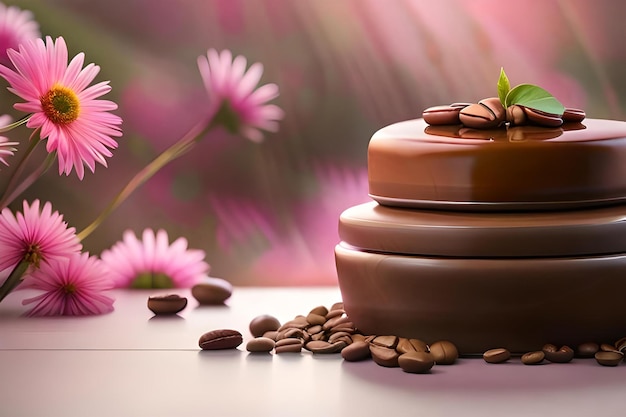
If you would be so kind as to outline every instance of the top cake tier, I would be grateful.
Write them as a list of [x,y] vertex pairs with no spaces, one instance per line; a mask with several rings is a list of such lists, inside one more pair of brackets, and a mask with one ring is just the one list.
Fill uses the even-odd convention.
[[565,124],[558,128],[531,126],[507,127],[491,130],[469,129],[460,125],[448,126],[429,126],[422,118],[391,124],[377,131],[370,140],[368,148],[369,195],[380,204],[391,206],[455,210],[536,210],[577,208],[626,202],[626,122],[608,120],[586,119],[583,123]]

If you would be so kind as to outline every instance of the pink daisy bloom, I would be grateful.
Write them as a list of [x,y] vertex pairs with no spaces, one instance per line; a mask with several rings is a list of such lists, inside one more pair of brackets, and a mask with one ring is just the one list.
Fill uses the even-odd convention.
[[21,9],[15,6],[7,6],[0,2],[0,64],[7,64],[10,62],[5,51],[9,49],[17,49],[19,45],[27,41],[41,37],[38,23],[33,20],[33,15],[31,11]]
[[247,60],[242,55],[233,58],[230,50],[224,50],[220,53],[213,49],[209,49],[206,56],[199,56],[198,61],[198,67],[210,100],[209,113],[215,115],[213,119],[233,133],[239,134],[255,142],[260,142],[263,138],[261,130],[274,132],[278,130],[278,120],[282,119],[284,115],[283,111],[277,106],[272,104],[264,104],[280,95],[277,85],[272,83],[256,88],[263,72],[263,66],[259,63],[255,63],[246,71]]
[[83,249],[73,227],[69,229],[67,223],[63,221],[63,216],[57,212],[53,213],[51,204],[47,201],[40,211],[40,200],[35,200],[30,207],[26,201],[23,202],[23,213],[13,214],[9,208],[4,208],[0,214],[0,270],[12,268],[25,259],[37,268],[44,262],[50,262],[56,258],[64,258]]
[[[9,165],[4,158],[8,156],[12,156],[17,149],[14,147],[18,145],[18,142],[12,142],[7,138],[3,136],[0,136],[0,162],[1,162],[8,166]],[[0,118],[0,131],[2,131],[2,127],[9,125],[13,119],[7,115],[2,115]]]
[[44,316],[67,315],[77,316],[103,314],[113,311],[113,299],[103,294],[104,291],[112,288],[112,283],[106,276],[99,259],[86,253],[75,253],[67,258],[56,259],[49,263],[43,263],[40,268],[25,278],[20,288],[39,289],[42,293],[34,297],[23,300],[21,304],[26,305],[36,303],[34,307],[27,312],[27,316]]
[[0,65],[0,76],[4,77],[10,84],[9,90],[27,102],[14,104],[15,109],[32,114],[27,123],[28,127],[41,129],[40,135],[42,139],[47,138],[47,151],[51,153],[56,151],[59,161],[59,173],[69,175],[74,167],[80,180],[84,175],[84,164],[94,173],[96,161],[107,167],[105,157],[113,156],[110,150],[117,148],[117,142],[112,138],[121,136],[121,118],[108,112],[117,109],[115,102],[97,99],[111,90],[107,80],[88,87],[99,72],[100,67],[90,63],[83,69],[84,53],[79,53],[68,63],[68,53],[65,41],[61,36],[54,41],[48,36],[45,42],[41,39],[33,40],[19,46],[19,51],[10,49],[7,53],[16,70]]
[[102,252],[101,257],[108,274],[114,282],[115,287],[156,288],[191,287],[205,277],[209,270],[209,266],[204,260],[205,252],[201,250],[188,249],[188,241],[182,237],[169,244],[167,231],[160,230],[156,233],[150,229],[145,229],[142,236],[143,240],[139,240],[131,230],[124,231],[123,240],[116,243],[109,249]]

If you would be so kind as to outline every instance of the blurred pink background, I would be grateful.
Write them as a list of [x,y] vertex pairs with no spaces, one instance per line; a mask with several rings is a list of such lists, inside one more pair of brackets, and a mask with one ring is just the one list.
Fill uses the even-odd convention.
[[[209,48],[228,49],[265,65],[262,83],[277,82],[282,95],[274,102],[287,112],[278,133],[268,134],[261,145],[225,134],[208,136],[195,150],[168,166],[122,205],[112,216],[83,243],[95,255],[121,238],[124,229],[165,228],[171,240],[184,235],[192,247],[205,250],[212,275],[227,279],[236,285],[336,285],[333,249],[338,240],[337,221],[342,210],[368,200],[366,154],[369,138],[378,129],[390,123],[419,116],[425,107],[459,101],[475,101],[495,94],[500,67],[504,67],[512,84],[535,83],[547,89],[567,106],[585,108],[588,117],[625,119],[626,84],[623,69],[626,63],[625,2],[617,0],[535,0],[504,2],[497,0],[301,0],[120,0],[98,1],[70,0],[4,1],[32,11],[44,35],[64,36],[72,55],[84,50],[87,60],[103,67],[97,80],[110,80],[114,91],[106,97],[119,103],[124,135],[107,168],[99,167],[81,182],[73,176],[60,178],[53,168],[24,198],[49,200],[78,231],[87,225],[135,172],[198,121],[207,100],[195,60]],[[5,112],[12,103],[1,103]]]

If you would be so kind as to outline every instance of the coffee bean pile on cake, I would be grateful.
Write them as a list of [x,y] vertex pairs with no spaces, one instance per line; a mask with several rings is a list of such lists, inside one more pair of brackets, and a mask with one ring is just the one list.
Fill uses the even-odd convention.
[[[252,354],[273,352],[277,354],[300,353],[304,350],[316,354],[340,354],[344,360],[352,362],[370,360],[383,367],[398,367],[408,373],[427,373],[436,365],[453,365],[459,357],[459,353],[454,343],[446,340],[435,341],[430,344],[418,339],[412,339],[390,335],[363,335],[354,325],[343,308],[343,303],[339,302],[328,308],[324,306],[315,307],[305,315],[299,315],[282,324],[276,317],[266,314],[260,315],[252,319],[249,325],[249,330],[252,337],[246,344],[246,350]],[[539,350],[527,353],[521,356],[521,362],[527,366],[546,362],[557,363],[568,363],[574,358],[595,358],[599,364],[607,366],[616,366],[623,361],[626,350],[626,336],[613,344],[584,343],[577,347],[576,351],[567,346],[558,347],[552,344],[546,344]],[[212,350],[235,349],[243,343],[243,337],[240,331],[229,329],[216,329],[203,334],[199,340],[199,345],[202,350]],[[487,350],[483,355],[485,362],[493,364],[507,362],[512,358],[511,354],[505,347]]]

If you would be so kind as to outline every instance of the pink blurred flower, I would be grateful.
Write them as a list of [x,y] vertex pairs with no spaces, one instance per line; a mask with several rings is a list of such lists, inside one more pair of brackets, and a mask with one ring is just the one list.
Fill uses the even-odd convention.
[[179,238],[170,245],[168,239],[168,233],[164,230],[160,230],[156,233],[150,229],[144,229],[142,239],[140,241],[131,230],[124,232],[123,239],[101,253],[101,258],[109,276],[113,281],[115,287],[155,288],[191,287],[205,277],[210,267],[204,260],[205,254],[203,250],[188,249],[188,241],[184,238]]
[[[0,162],[1,162],[8,166],[9,165],[4,158],[4,157],[8,156],[12,156],[16,150],[15,146],[17,146],[19,142],[12,142],[7,138],[3,136],[0,136]],[[9,115],[2,115],[0,118],[0,131],[2,131],[2,127],[6,126],[11,123],[12,119]]]
[[23,202],[23,213],[13,214],[9,208],[4,208],[0,214],[0,269],[13,268],[22,261],[28,261],[37,268],[44,262],[50,262],[57,258],[64,258],[80,251],[82,247],[75,233],[75,228],[67,228],[67,223],[63,221],[63,216],[57,212],[53,213],[51,204],[47,201],[40,211],[40,200],[35,200],[30,207],[26,201]]
[[247,59],[240,55],[233,59],[232,54],[229,50],[223,50],[220,54],[214,49],[209,49],[206,56],[199,56],[198,61],[198,66],[210,100],[209,113],[215,115],[214,124],[222,125],[232,133],[240,134],[254,142],[260,142],[263,138],[261,130],[274,132],[278,130],[278,125],[277,121],[283,118],[284,112],[278,106],[265,103],[277,97],[279,93],[277,85],[272,83],[256,88],[263,72],[263,67],[261,63],[255,63],[246,71]]
[[10,62],[5,52],[9,49],[17,49],[19,45],[27,41],[41,37],[38,23],[33,18],[33,13],[27,10],[22,10],[15,6],[7,6],[0,2],[0,63],[5,65]]
[[118,143],[112,138],[121,136],[121,118],[108,112],[117,109],[117,105],[112,101],[96,99],[112,90],[107,81],[101,82],[88,87],[99,72],[100,67],[90,63],[83,69],[84,53],[78,53],[68,65],[68,53],[65,41],[61,36],[54,41],[50,37],[46,37],[46,43],[41,38],[20,45],[19,52],[12,49],[8,51],[8,55],[16,70],[0,65],[0,75],[10,83],[9,90],[27,102],[14,104],[15,109],[33,114],[27,122],[28,127],[41,129],[40,138],[47,138],[47,152],[56,151],[59,159],[59,174],[64,173],[68,176],[74,167],[80,180],[84,175],[84,164],[94,173],[96,161],[107,167],[105,157],[113,156],[110,150],[116,148]]
[[112,288],[112,282],[108,279],[99,259],[95,257],[90,257],[88,253],[75,253],[66,258],[56,259],[49,263],[43,263],[40,268],[25,278],[20,288],[34,289],[43,291],[43,293],[22,301],[23,305],[36,303],[34,307],[27,312],[27,316],[44,316],[67,315],[75,316],[103,314],[113,311],[113,299],[101,293]]

